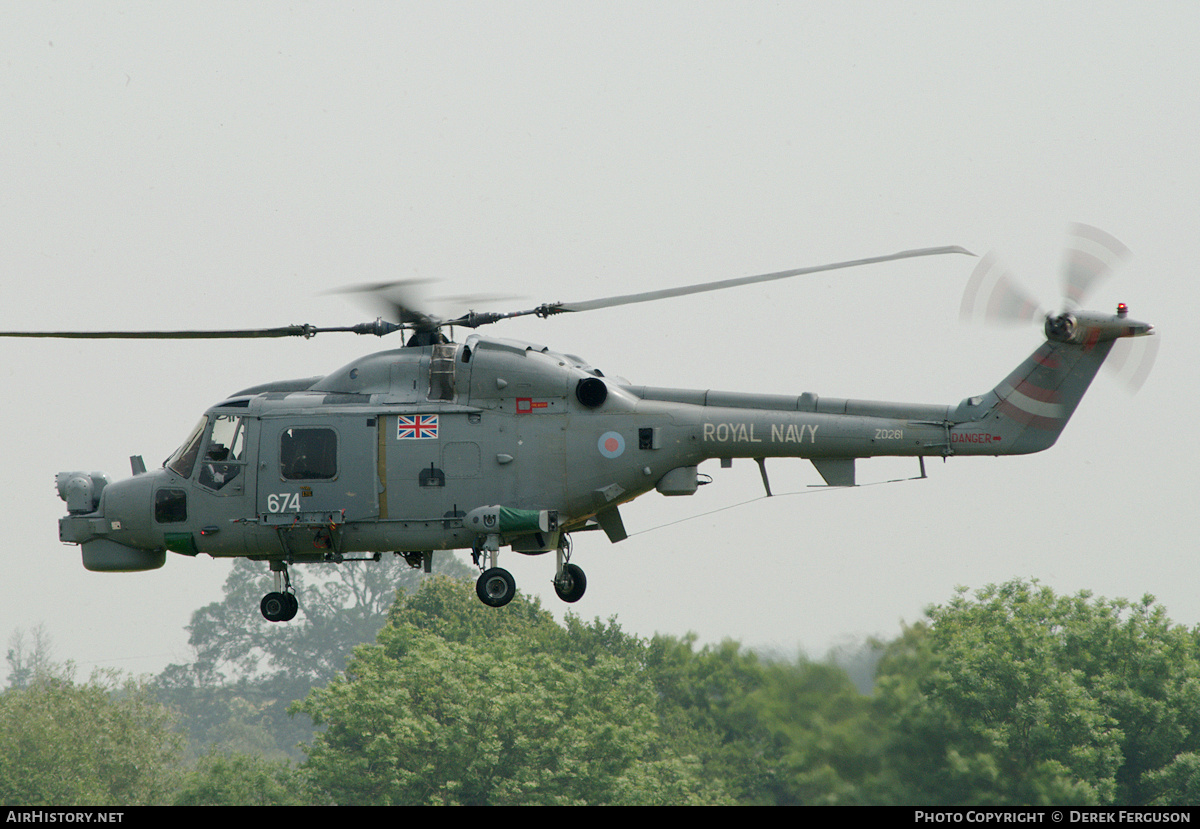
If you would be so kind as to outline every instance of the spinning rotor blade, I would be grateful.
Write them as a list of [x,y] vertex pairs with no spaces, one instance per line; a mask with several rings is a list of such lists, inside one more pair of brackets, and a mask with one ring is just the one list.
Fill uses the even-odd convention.
[[426,284],[435,280],[421,279],[373,283],[367,283],[335,289],[326,293],[358,296],[363,304],[382,317],[390,321],[411,327],[420,331],[432,331],[444,324],[442,320],[418,310],[417,306],[421,304],[417,299],[413,288],[418,285]]
[[525,297],[513,294],[487,294],[473,293],[471,294],[462,294],[439,296],[431,298],[430,302],[444,303],[459,306],[469,306],[475,303],[511,302]]
[[0,337],[21,338],[117,339],[223,339],[301,337],[310,338],[318,333],[335,332],[347,332],[382,335],[397,330],[401,327],[378,319],[375,323],[367,323],[346,327],[327,327],[321,328],[305,324],[263,329],[147,331],[90,331],[28,332],[0,332]]
[[957,245],[904,251],[889,255],[751,276],[730,279],[676,288],[603,298],[580,302],[548,304],[539,309],[541,316],[565,312],[575,312],[657,300],[753,284],[803,275],[908,258],[955,253],[975,256],[969,251]]
[[[444,326],[460,326],[473,328],[518,316],[533,315],[544,317],[560,313],[582,311],[657,300],[822,272],[909,258],[955,253],[974,256],[971,252],[957,245],[904,251],[888,255],[681,287],[572,303],[546,303],[535,308],[504,313],[471,311],[454,319],[445,319],[420,311],[412,287],[431,280],[410,280],[360,284],[327,292],[357,296],[382,314],[374,322],[345,327],[317,327],[305,324],[265,329],[165,331],[120,331],[0,332],[1,337],[96,339],[208,339],[263,338],[298,336],[306,338],[325,332],[349,332],[381,336],[403,329],[411,329],[421,335],[432,335]],[[481,297],[458,297],[470,301],[482,301]]]
[[1063,267],[1063,295],[1068,304],[1078,308],[1093,287],[1113,272],[1114,268],[1129,257],[1130,250],[1109,234],[1096,228],[1082,224],[1072,224],[1069,230],[1069,243],[1066,249]]
[[1117,339],[1104,365],[1130,393],[1136,393],[1146,381],[1155,363],[1160,343],[1160,335]]
[[1038,304],[1017,282],[993,253],[989,252],[981,259],[968,280],[960,308],[960,317],[964,320],[973,320],[981,310],[984,321],[995,323],[1023,323],[1041,319],[1046,313]]
[[[420,332],[433,332],[445,326],[459,325],[473,328],[501,319],[536,312],[528,311],[506,314],[469,312],[462,316],[449,320],[418,310],[418,306],[424,303],[417,300],[413,286],[437,281],[430,279],[360,284],[332,290],[327,293],[353,295],[359,297],[361,304],[385,318],[398,322],[400,326],[413,329]],[[468,294],[436,298],[434,302],[450,302],[460,307],[475,302],[489,302],[513,298],[505,295]]]
[[[1054,315],[1042,308],[1016,281],[1008,270],[1001,265],[995,255],[989,251],[975,268],[965,288],[960,311],[963,320],[972,320],[981,315],[985,321],[994,323],[1039,321],[1044,317],[1049,325]],[[1069,231],[1069,241],[1065,251],[1062,276],[1065,306],[1075,311],[1090,291],[1130,255],[1130,250],[1108,233],[1087,225],[1071,224]],[[1136,392],[1145,382],[1155,362],[1160,342],[1158,336],[1125,336],[1115,340],[1104,365],[1130,392]]]
[[[962,319],[972,319],[982,313],[984,321],[996,323],[1037,321],[1048,313],[1012,276],[990,251],[980,262],[972,274],[965,289],[960,312]],[[1062,273],[1064,305],[1077,310],[1090,291],[1130,255],[1130,250],[1109,234],[1091,226],[1076,223],[1070,226],[1068,243],[1065,249]]]

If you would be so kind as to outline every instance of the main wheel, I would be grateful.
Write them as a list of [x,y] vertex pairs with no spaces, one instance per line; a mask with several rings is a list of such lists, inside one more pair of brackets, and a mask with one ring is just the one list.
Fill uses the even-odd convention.
[[568,563],[564,565],[562,575],[554,580],[554,589],[561,600],[570,603],[577,602],[584,595],[586,588],[586,578],[583,570],[575,564]]
[[290,621],[294,619],[298,612],[298,599],[294,593],[288,592],[284,594],[287,604],[284,614],[280,621]]
[[265,595],[260,604],[261,613],[268,621],[277,622],[290,620],[295,615],[298,605],[294,597],[284,593],[274,592]]
[[476,587],[478,596],[483,603],[492,607],[501,607],[509,603],[515,595],[516,589],[514,577],[506,570],[495,566],[483,572],[477,581]]

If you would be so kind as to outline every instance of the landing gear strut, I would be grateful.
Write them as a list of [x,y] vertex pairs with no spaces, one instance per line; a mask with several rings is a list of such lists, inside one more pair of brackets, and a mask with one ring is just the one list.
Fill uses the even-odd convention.
[[[497,608],[506,605],[514,598],[516,591],[515,581],[510,572],[496,565],[499,537],[489,535],[483,542],[472,549],[472,559],[482,572],[476,583],[476,591],[479,598],[486,605]],[[553,582],[555,591],[562,600],[571,603],[579,601],[586,591],[586,577],[582,568],[569,562],[571,551],[570,537],[564,533],[561,537],[557,551],[556,573]],[[488,560],[486,570],[483,558],[486,554]]]
[[291,586],[286,562],[271,560],[270,566],[275,579],[275,591],[265,595],[260,604],[260,609],[264,617],[270,622],[284,622],[293,620],[298,612],[298,601]]
[[563,534],[556,554],[557,558],[556,576],[553,583],[557,594],[564,602],[573,603],[579,601],[585,593],[586,587],[586,578],[583,570],[578,566],[569,562],[571,551],[571,544],[569,536]]
[[[476,545],[472,550],[473,562],[483,571],[477,581],[476,586],[477,597],[485,604],[492,607],[501,607],[507,604],[514,598],[516,591],[515,580],[509,571],[495,565],[498,552],[498,537],[489,535],[481,545]],[[490,567],[485,570],[480,558],[486,553]]]

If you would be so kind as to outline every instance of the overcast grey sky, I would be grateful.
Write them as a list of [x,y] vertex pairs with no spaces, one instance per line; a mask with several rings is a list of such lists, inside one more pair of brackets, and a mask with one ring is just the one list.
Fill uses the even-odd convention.
[[[891,636],[960,586],[1033,576],[1061,591],[1161,599],[1177,622],[1200,624],[1200,565],[1192,522],[1197,496],[1197,231],[1200,7],[1193,3],[673,3],[28,3],[0,1],[0,258],[8,329],[240,327],[361,322],[359,309],[325,291],[353,282],[438,277],[438,292],[519,294],[512,307],[674,286],[936,245],[998,251],[1029,288],[1053,305],[1065,227],[1074,220],[1102,227],[1133,249],[1133,260],[1088,303],[1105,311],[1121,300],[1162,333],[1156,372],[1134,398],[1101,374],[1056,448],[1031,458],[930,460],[928,480],[827,492],[807,461],[777,461],[769,467],[779,497],[715,512],[763,494],[754,463],[702,466],[716,481],[689,499],[647,495],[624,510],[630,540],[612,546],[598,533],[576,538],[576,559],[590,578],[580,615],[613,617],[637,634],[673,633],[817,655],[844,637]],[[387,342],[327,334],[310,341],[246,343],[2,342],[4,457],[0,502],[9,509],[0,634],[45,621],[59,659],[146,673],[187,657],[185,626],[195,608],[219,598],[229,562],[170,556],[164,569],[144,574],[91,574],[57,537],[56,471],[86,469],[127,477],[131,453],[156,466],[181,442],[202,411],[228,393],[260,382],[325,373]],[[956,315],[973,259],[941,257],[548,320],[522,319],[495,333],[578,354],[607,373],[654,385],[949,403],[993,387],[1040,342],[1040,331],[966,327]],[[560,616],[548,559],[506,555],[501,562]],[[916,474],[916,462],[861,461],[860,483]]]

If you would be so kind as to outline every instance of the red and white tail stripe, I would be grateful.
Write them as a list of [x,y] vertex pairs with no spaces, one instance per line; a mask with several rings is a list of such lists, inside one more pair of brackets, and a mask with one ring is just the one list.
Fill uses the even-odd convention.
[[[1056,431],[1061,430],[1065,413],[1057,386],[1060,364],[1049,343],[1046,343],[995,389],[1000,401],[997,408],[1001,413],[1026,426]],[[1039,367],[1050,371],[1038,371]]]

